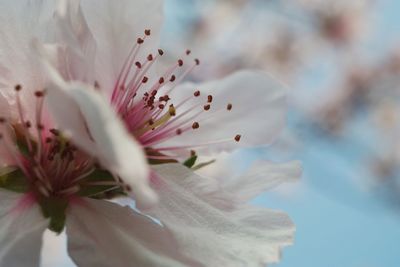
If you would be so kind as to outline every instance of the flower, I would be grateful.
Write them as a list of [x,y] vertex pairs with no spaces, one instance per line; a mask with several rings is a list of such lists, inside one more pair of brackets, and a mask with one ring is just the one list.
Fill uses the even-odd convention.
[[[39,246],[31,248],[33,243],[40,244],[40,236],[47,227],[55,231],[61,231],[65,224],[68,238],[68,252],[75,262],[84,266],[123,266],[128,262],[143,266],[250,266],[277,261],[280,247],[290,243],[293,233],[293,225],[285,214],[247,207],[246,202],[260,192],[257,188],[268,187],[271,177],[279,182],[298,176],[299,166],[295,164],[273,167],[267,165],[255,175],[243,176],[231,184],[198,176],[193,170],[205,166],[207,162],[197,163],[198,155],[208,155],[241,147],[264,145],[272,142],[284,123],[284,91],[281,84],[260,72],[242,71],[222,80],[204,84],[179,83],[201,62],[197,59],[189,60],[191,54],[189,50],[160,76],[155,69],[164,51],[158,48],[162,1],[116,1],[107,0],[59,1],[56,7],[53,1],[26,1],[15,6],[8,2],[3,9],[2,20],[12,21],[28,8],[34,9],[25,20],[14,21],[21,33],[6,28],[11,24],[5,23],[4,30],[18,46],[13,46],[6,37],[0,47],[12,50],[0,56],[1,69],[12,74],[3,81],[4,106],[11,105],[13,113],[6,117],[2,125],[5,146],[0,155],[22,162],[4,162],[5,167],[17,167],[1,177],[5,179],[3,188],[16,191],[14,187],[22,180],[22,195],[4,191],[4,209],[1,219],[6,221],[5,230],[14,225],[22,234],[10,242],[8,236],[0,240],[9,246],[0,260],[8,264],[37,264]],[[124,208],[103,199],[125,195],[131,193],[141,211]],[[22,216],[30,216],[28,220],[34,222],[33,228],[17,224]],[[35,127],[27,127],[25,116],[37,114],[30,122],[35,122]],[[23,251],[29,251],[26,257],[12,258]],[[32,90],[36,90],[36,104],[32,106]],[[155,191],[160,199],[159,205],[151,206],[156,200]],[[31,63],[15,61],[14,55]],[[45,99],[48,104],[48,112],[43,112]],[[159,223],[143,215],[144,212],[156,219]],[[34,83],[31,79],[39,78],[40,82]],[[243,200],[233,198],[243,194]],[[268,223],[260,222],[269,217]],[[242,183],[248,179],[253,183]],[[149,180],[146,174],[150,168]],[[220,206],[219,201],[228,205]]]

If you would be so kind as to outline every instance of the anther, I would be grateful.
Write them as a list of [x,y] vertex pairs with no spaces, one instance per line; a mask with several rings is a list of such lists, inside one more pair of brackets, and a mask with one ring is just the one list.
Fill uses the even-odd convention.
[[48,137],[46,137],[45,142],[47,143],[51,143],[52,142],[52,138]]
[[171,104],[169,107],[168,113],[169,111],[170,116],[175,116],[176,115],[176,111],[175,107]]
[[171,76],[169,81],[172,82],[174,82],[176,78],[176,77],[177,76],[173,75]]
[[200,60],[196,58],[194,61],[195,61],[196,65],[199,65],[200,64]]
[[56,129],[53,128],[48,131],[53,134],[55,136],[59,136],[60,135],[60,131]]
[[207,102],[210,103],[211,103],[213,99],[212,95],[208,95],[207,98]]
[[239,134],[235,136],[234,139],[236,142],[239,142],[241,138],[241,134],[240,136]]
[[6,122],[6,119],[4,117],[0,117],[0,123],[2,124]]
[[178,135],[181,135],[182,133],[182,131],[179,127],[176,131],[177,136]]
[[150,29],[146,29],[144,32],[146,36],[149,36],[151,34],[151,30]]
[[209,110],[211,106],[208,104],[206,105],[204,105],[204,110],[207,111]]
[[157,94],[157,90],[153,90],[151,93],[152,96],[155,96]]
[[183,66],[183,60],[181,59],[178,60],[178,65],[179,67]]
[[144,76],[142,79],[142,83],[146,83],[148,81],[148,77]]
[[140,62],[138,61],[136,62],[135,63],[136,67],[140,69],[142,66]]
[[100,83],[99,85],[98,81],[94,81],[94,87],[95,89],[99,89],[100,87]]
[[19,91],[23,88],[22,87],[20,84],[16,84],[18,85],[15,85],[14,89],[16,90],[14,91]]
[[147,57],[148,62],[149,61],[152,61],[153,59],[153,55],[151,54],[150,53]]
[[227,106],[227,110],[230,111],[232,109],[232,105],[230,102]]
[[39,123],[39,124],[36,125],[38,130],[43,130],[44,129],[44,125]]
[[137,38],[137,43],[139,44],[141,44],[145,41],[141,38]]
[[164,53],[165,52],[161,49],[158,49],[158,53],[161,57]]
[[191,50],[188,49],[185,51],[186,55],[190,55],[191,54]]
[[30,121],[29,120],[25,122],[25,127],[27,128],[31,128],[31,126],[32,126]]
[[194,129],[198,129],[200,126],[198,122],[194,122],[192,125],[193,130]]
[[164,82],[164,78],[162,77],[160,77],[159,82],[159,84],[163,84]]
[[159,104],[158,108],[159,106],[159,109],[164,109],[165,105],[161,104]]
[[198,90],[194,92],[194,96],[196,97],[200,96],[200,91]]
[[35,91],[35,93],[34,93],[36,97],[38,97],[39,98],[44,96],[44,92],[42,91]]

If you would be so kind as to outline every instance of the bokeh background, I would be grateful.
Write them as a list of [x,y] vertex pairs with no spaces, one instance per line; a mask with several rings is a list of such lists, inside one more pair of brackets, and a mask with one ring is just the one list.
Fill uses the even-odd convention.
[[239,151],[232,157],[245,165],[260,158],[276,161],[299,159],[304,163],[304,174],[301,180],[295,184],[286,185],[265,194],[256,200],[256,204],[286,210],[297,224],[296,243],[283,251],[283,260],[276,267],[392,267],[400,266],[400,165],[400,104],[400,0],[378,0],[350,1],[329,0],[167,0],[163,45],[172,57],[177,57],[188,47],[203,60],[201,66],[189,78],[196,81],[224,76],[232,71],[244,68],[262,68],[289,85],[289,104],[288,127],[277,142],[267,149]]

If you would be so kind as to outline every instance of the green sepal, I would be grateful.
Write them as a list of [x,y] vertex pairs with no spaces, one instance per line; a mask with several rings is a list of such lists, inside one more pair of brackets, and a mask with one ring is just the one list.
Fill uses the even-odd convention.
[[2,188],[19,193],[24,193],[28,191],[29,189],[29,184],[27,179],[24,174],[20,169],[16,169],[11,167],[7,167],[0,170],[0,188]]
[[192,167],[192,170],[197,170],[212,164],[216,162],[216,160],[214,159],[206,162],[202,162]]
[[98,199],[109,199],[118,196],[127,196],[122,187],[116,187],[112,185],[91,185],[87,183],[94,182],[114,182],[115,179],[109,171],[97,169],[87,176],[80,185],[80,189],[77,195],[84,197],[88,197]]
[[198,156],[196,155],[192,155],[192,156],[185,161],[184,161],[183,165],[189,168],[192,168],[195,164],[197,160]]
[[49,218],[50,219],[48,229],[58,234],[60,234],[63,230],[65,226],[66,220],[66,210],[68,206],[68,202],[66,199],[54,197],[47,197],[49,198],[44,198],[39,201],[40,206],[43,214],[45,218]]

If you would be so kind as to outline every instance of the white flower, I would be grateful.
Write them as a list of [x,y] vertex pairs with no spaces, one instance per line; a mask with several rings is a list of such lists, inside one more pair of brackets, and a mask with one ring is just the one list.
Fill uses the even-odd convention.
[[[290,243],[293,233],[293,226],[285,214],[248,207],[245,203],[269,185],[271,176],[279,182],[298,176],[298,165],[276,166],[265,165],[261,173],[225,183],[197,176],[189,167],[197,168],[205,164],[196,164],[197,154],[208,155],[241,147],[263,145],[271,143],[284,123],[285,100],[283,86],[261,72],[242,71],[222,80],[199,85],[180,83],[200,62],[188,51],[160,76],[155,71],[158,60],[164,53],[158,46],[162,14],[162,1],[94,0],[70,1],[24,0],[16,4],[8,1],[0,6],[0,30],[7,38],[0,40],[0,71],[5,74],[0,79],[1,91],[0,110],[10,105],[12,113],[2,119],[3,147],[0,151],[5,167],[17,167],[7,175],[2,175],[5,189],[24,192],[19,194],[4,191],[4,211],[1,215],[5,229],[12,227],[23,234],[0,239],[0,244],[10,246],[0,257],[1,263],[12,266],[37,265],[40,236],[46,227],[59,232],[66,225],[69,255],[81,266],[124,266],[128,263],[143,266],[252,266],[277,261],[280,247]],[[100,199],[124,195],[131,192],[140,207],[161,222],[163,226],[137,212]],[[32,228],[17,223],[22,216],[29,216]],[[15,189],[21,179],[28,188]],[[153,165],[149,178],[146,160]],[[151,209],[156,199],[155,190],[161,202]],[[47,100],[49,112],[43,112],[43,104]],[[28,250],[26,257],[13,257]],[[100,170],[95,162],[107,170]],[[220,201],[228,205],[220,206]]]

